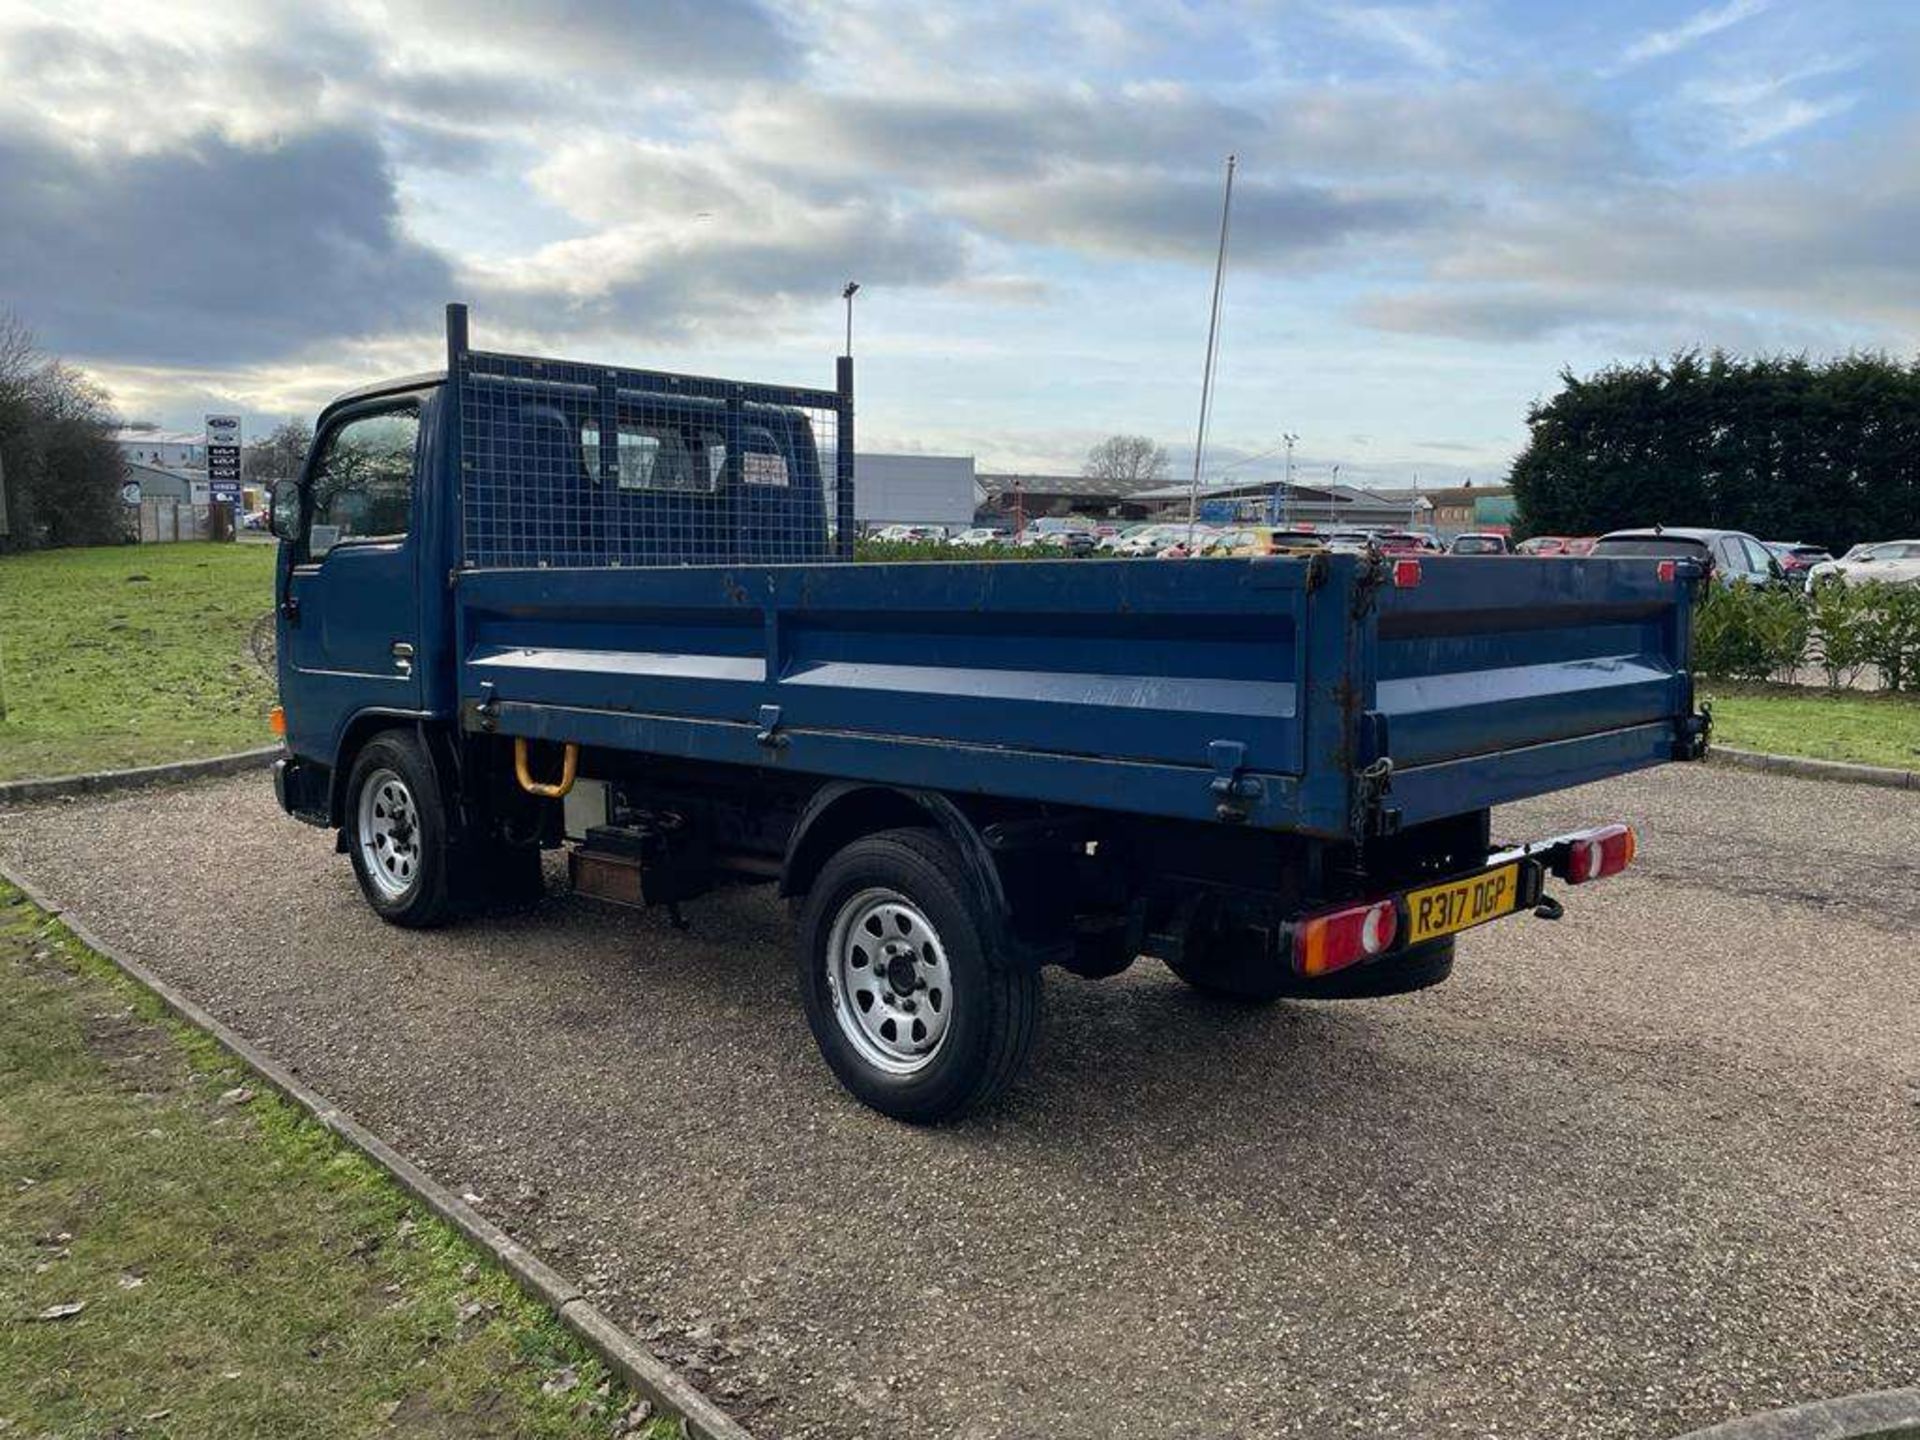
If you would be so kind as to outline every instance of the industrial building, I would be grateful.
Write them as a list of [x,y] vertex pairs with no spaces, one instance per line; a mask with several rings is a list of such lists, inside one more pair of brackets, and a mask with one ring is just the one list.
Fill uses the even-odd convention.
[[[1234,484],[1202,486],[1199,491],[1199,519],[1215,523],[1251,520],[1280,524],[1310,525],[1317,529],[1380,529],[1425,528],[1432,524],[1431,506],[1420,496],[1393,497],[1346,485],[1309,485],[1267,481],[1247,481]],[[1185,518],[1192,494],[1188,484],[1170,484],[1142,491],[1132,497],[1133,503],[1146,507],[1146,518]]]
[[156,428],[130,427],[116,430],[113,437],[126,461],[164,468],[204,468],[206,461],[204,435],[196,432],[160,430]]

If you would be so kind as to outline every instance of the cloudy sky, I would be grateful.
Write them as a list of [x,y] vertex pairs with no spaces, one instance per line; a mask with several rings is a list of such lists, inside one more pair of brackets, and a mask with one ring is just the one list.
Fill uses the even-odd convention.
[[1190,458],[1224,155],[1241,157],[1210,466],[1251,475],[1289,429],[1305,471],[1365,481],[1496,479],[1522,438],[1525,405],[1554,388],[1557,371],[1694,345],[1814,351],[1920,348],[1920,4],[1910,0],[1462,0],[1427,6],[1266,3],[885,4],[859,0],[305,0],[0,0],[0,302],[110,386],[125,413],[188,427],[210,406],[242,408],[254,424],[314,409],[339,388],[435,363],[444,300],[472,302],[476,343],[800,383],[830,383],[844,279],[858,277],[862,447],[975,454],[984,468],[1075,468],[1088,443],[1113,430],[1146,430]]

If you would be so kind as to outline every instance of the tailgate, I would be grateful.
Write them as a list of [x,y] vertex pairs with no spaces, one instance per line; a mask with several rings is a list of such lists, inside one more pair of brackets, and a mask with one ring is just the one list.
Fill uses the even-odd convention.
[[1392,793],[1406,823],[1576,784],[1672,759],[1692,727],[1693,695],[1689,666],[1690,586],[1649,559],[1423,558],[1418,585],[1379,592],[1374,702],[1393,767]]

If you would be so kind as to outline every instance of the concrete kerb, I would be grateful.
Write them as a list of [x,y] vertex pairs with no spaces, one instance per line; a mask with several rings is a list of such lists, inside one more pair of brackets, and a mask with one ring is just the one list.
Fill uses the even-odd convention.
[[1708,751],[1709,762],[1750,770],[1832,782],[1920,791],[1920,774],[1906,770],[1759,752],[1714,745]]
[[57,917],[73,935],[159,999],[175,1016],[211,1036],[218,1044],[319,1123],[378,1165],[422,1204],[492,1256],[530,1296],[554,1310],[562,1322],[636,1391],[661,1409],[683,1418],[691,1440],[752,1440],[747,1431],[670,1366],[583,1296],[582,1290],[383,1140],[152,971],[123,955],[13,869],[0,864],[0,875],[47,915]]
[[1683,1436],[1678,1440],[1913,1440],[1920,1435],[1920,1389],[1875,1392],[1820,1401],[1762,1415],[1739,1419]]
[[267,767],[283,752],[278,745],[236,753],[132,769],[36,779],[0,781],[0,808],[16,803],[46,800],[204,778],[234,775]]

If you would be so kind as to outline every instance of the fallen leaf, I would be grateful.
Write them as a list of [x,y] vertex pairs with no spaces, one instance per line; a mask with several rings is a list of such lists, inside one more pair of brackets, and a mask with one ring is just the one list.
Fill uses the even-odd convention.
[[78,1315],[86,1308],[87,1301],[78,1301],[51,1305],[31,1318],[37,1321],[46,1322],[63,1320]]
[[170,1408],[148,1412],[142,1415],[142,1420],[149,1423],[157,1422],[167,1418],[173,1413]]
[[570,1365],[560,1370],[543,1382],[541,1389],[543,1395],[551,1397],[566,1393],[574,1388],[578,1382],[577,1370]]
[[243,1086],[238,1086],[223,1092],[219,1098],[221,1105],[236,1105],[243,1104],[254,1098],[255,1092],[250,1088]]
[[117,1282],[118,1286],[124,1290],[130,1290],[141,1288],[146,1283],[144,1277],[131,1274],[124,1274],[119,1277]]
[[613,1433],[616,1437],[624,1437],[638,1432],[653,1418],[654,1408],[650,1401],[640,1400],[624,1413],[616,1423]]

